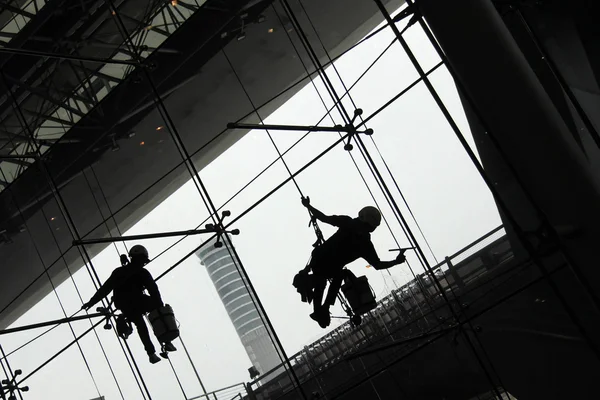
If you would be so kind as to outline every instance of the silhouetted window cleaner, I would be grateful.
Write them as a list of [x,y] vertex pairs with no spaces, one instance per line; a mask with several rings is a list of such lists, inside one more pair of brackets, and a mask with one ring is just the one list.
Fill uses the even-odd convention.
[[[163,303],[158,287],[149,271],[144,268],[149,261],[147,248],[140,245],[134,245],[129,252],[130,261],[122,254],[121,259],[122,266],[115,269],[107,280],[98,290],[88,302],[83,305],[82,309],[88,310],[112,292],[114,304],[122,313],[117,319],[117,331],[122,338],[126,339],[132,332],[130,323],[135,324],[141,340],[152,364],[156,363],[162,360],[156,354],[144,317],[148,313],[153,326],[155,335],[161,343],[163,351],[161,355],[166,358],[168,352],[177,351],[171,341],[179,334],[171,307]],[[145,292],[149,292],[149,297]]]
[[[368,205],[359,211],[358,218],[352,218],[348,216],[328,216],[310,205],[310,199],[307,197],[302,199],[302,204],[309,209],[316,219],[339,228],[331,237],[312,251],[312,257],[308,265],[294,279],[294,285],[300,293],[303,301],[314,302],[314,312],[309,316],[325,329],[330,323],[329,307],[334,304],[344,279],[356,279],[352,273],[343,267],[359,258],[363,258],[373,267],[378,270],[386,269],[402,263],[406,260],[403,251],[393,261],[381,261],[371,241],[370,234],[381,224],[381,214],[377,208]],[[332,279],[324,303],[322,300],[328,279]],[[309,277],[308,272],[312,270],[313,276]]]

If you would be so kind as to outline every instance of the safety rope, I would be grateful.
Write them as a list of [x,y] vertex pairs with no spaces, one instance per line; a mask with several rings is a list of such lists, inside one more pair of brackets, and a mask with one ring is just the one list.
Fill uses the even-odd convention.
[[[354,135],[354,139],[357,143],[364,151],[365,161],[372,166],[375,179],[381,182],[383,192],[390,203],[391,208],[396,211],[396,216],[402,227],[403,222],[409,234],[407,237],[417,250],[417,256],[432,276],[432,280],[436,283],[441,294],[448,304],[451,307],[447,297],[437,279],[434,272],[431,269],[416,239],[412,234],[404,218],[400,213],[399,209],[392,196],[386,184],[369,154],[367,149],[358,135]],[[319,62],[317,57],[309,43],[305,33],[299,24],[286,0],[281,0],[291,20],[295,22],[305,48],[313,60],[316,68],[320,70],[323,81],[330,85],[328,91],[335,100],[339,100],[336,91]],[[479,357],[472,343],[467,336],[467,339],[484,372],[488,378],[493,389],[495,389],[494,383],[483,363]],[[298,0],[301,6],[324,49],[327,54],[327,51],[322,42],[303,5],[301,0]],[[341,105],[342,110],[348,120],[350,116]],[[409,21],[409,25],[417,21],[416,20]],[[336,72],[343,84],[343,82],[336,69]],[[454,310],[451,308],[452,314],[455,314]]]
[[[262,117],[258,111],[250,95],[246,89],[231,61],[223,49],[222,51],[225,57],[251,105],[261,124],[264,124]],[[284,159],[269,130],[266,130],[268,136],[283,162],[285,167],[293,181],[293,182],[301,197],[305,198],[298,184],[292,175],[291,171]],[[316,87],[305,64],[304,63],[297,49],[286,30],[285,30],[290,41],[309,78],[326,110],[328,109],[320,93]],[[317,238],[316,246],[324,242],[324,240],[315,218],[309,210],[309,214],[311,217],[311,224],[315,230]],[[372,193],[352,155],[350,154],[352,160],[368,190],[376,204],[378,204]],[[349,310],[349,308],[342,296],[338,294],[338,297],[344,308]],[[341,98],[337,98],[335,101],[334,107],[343,107],[341,104]],[[329,111],[326,114],[331,120],[334,126],[335,122]],[[283,24],[281,18],[274,7],[272,6],[281,23]],[[388,272],[397,288],[397,284],[391,273],[388,270]],[[364,72],[355,84],[367,73]],[[349,89],[346,88],[346,93],[350,97]],[[387,283],[384,278],[384,284],[387,288]],[[384,52],[391,47],[391,43]],[[385,220],[386,224],[389,227],[387,220]],[[370,69],[374,64],[374,63],[368,68]],[[326,75],[324,79],[328,81]],[[387,292],[391,292],[389,287]],[[383,55],[382,53],[378,59]],[[341,136],[341,133],[337,133]]]
[[[118,225],[115,217],[111,209],[110,205],[99,180],[95,172],[92,163],[89,168],[96,182],[104,203],[108,209],[109,215],[107,219],[103,212],[99,202],[94,193],[91,183],[86,174],[85,170],[82,170],[82,174],[90,191],[92,197],[102,220],[105,221],[112,219],[116,229],[119,236],[123,236],[123,235]],[[117,246],[116,242],[112,242],[113,245],[117,253],[120,255],[120,252]],[[106,221],[104,224],[108,232],[110,233],[110,228]],[[128,252],[127,246],[125,242],[121,242],[125,248],[126,252]]]
[[[422,229],[411,208],[401,190],[396,180],[382,154],[379,150],[374,137],[370,135],[371,141],[377,150],[379,156],[385,166],[387,171],[391,178],[414,222],[425,242],[436,263],[438,263],[437,259]],[[302,0],[298,0],[301,8],[304,12],[311,27],[315,33],[318,41],[324,51],[327,58],[331,66],[338,78],[344,90],[348,91],[348,98],[355,109],[358,108],[350,92],[351,88],[348,89],[329,53],[323,42],[321,37],[316,28],[309,14],[305,8]],[[365,75],[393,45],[396,41],[395,37],[391,42],[363,73],[361,77]],[[401,35],[417,22],[416,19],[412,18],[401,31]],[[367,127],[361,114],[358,118],[363,121],[363,125]],[[401,14],[408,9],[407,8],[399,13],[400,16]],[[362,157],[366,160],[364,153]]]
[[[223,209],[227,205],[241,194],[248,187],[265,173],[282,158],[278,156],[268,165],[243,186],[217,209],[219,211]],[[289,152],[307,137],[311,132],[307,132],[295,142],[287,149],[282,153],[282,156],[286,155]],[[168,251],[189,236],[186,235],[179,239],[156,256],[151,260],[154,261],[159,257]],[[206,218],[204,221],[197,225],[195,229],[197,229],[205,224],[210,218]],[[317,125],[325,119],[324,115],[315,125]]]
[[[286,178],[274,188],[264,195],[250,206],[248,207],[236,217],[227,223],[224,227],[226,229],[232,226],[265,201],[289,182],[292,178]],[[346,136],[341,139],[339,139],[333,143],[293,174],[293,176],[297,176],[312,165],[319,160],[330,151],[345,140]],[[201,248],[209,242],[205,241],[195,249],[184,256],[175,264],[154,280],[157,281],[172,271],[172,270],[194,254]],[[210,240],[217,235],[213,235]]]
[[[94,334],[108,366],[116,386],[123,400],[124,400],[124,396],[122,390],[118,381],[115,373],[98,333],[94,330]],[[84,303],[81,293],[66,259],[62,255],[62,259],[65,265],[65,267],[79,299],[82,304]],[[56,246],[59,247],[58,240],[48,221],[48,217],[43,209],[41,210],[44,220],[45,220]],[[90,326],[92,323],[90,320]]]
[[185,390],[177,373],[170,358],[167,357],[167,359],[175,377],[183,395],[183,399],[187,399],[187,394],[186,396]]
[[[107,198],[96,174],[92,166],[90,166],[92,172],[97,183],[101,194],[112,218],[117,231],[120,236],[123,235],[120,229],[108,202]],[[176,370],[170,359],[168,359],[175,377],[182,391],[185,399],[187,398],[183,386]],[[186,235],[174,244],[170,246],[156,257],[153,258],[153,262],[159,256],[163,254],[186,237],[189,235]],[[189,360],[192,365],[192,367],[196,373],[198,380],[201,380],[194,365],[188,353]],[[96,202],[97,205],[103,219],[104,219],[104,215],[102,215],[99,204]],[[208,217],[199,227],[210,219],[210,217]],[[115,248],[119,254],[119,252],[115,244]],[[109,229],[107,224],[106,228]],[[202,386],[202,382],[200,381],[200,382]],[[91,185],[90,188],[91,191]]]
[[372,142],[379,156],[395,186],[403,201],[414,222],[433,258],[436,264],[440,263],[439,262],[428,240],[416,218],[403,193],[398,184],[396,179],[394,175],[391,171],[388,165],[373,137],[371,137]]
[[[250,95],[246,89],[241,79],[231,61],[223,48],[222,51],[228,63],[231,69],[237,79],[260,122],[260,123],[264,125],[264,121],[257,109]],[[266,132],[269,137],[281,160],[284,164],[289,175],[301,197],[303,200],[305,197],[290,169],[284,159],[283,156],[268,129]],[[310,224],[314,229],[317,239],[313,246],[314,247],[322,245],[325,241],[316,218],[311,211],[307,208],[311,220]],[[343,297],[338,292],[337,297],[345,310],[350,315],[351,309]],[[308,264],[305,268],[305,271],[308,267]],[[326,115],[330,115],[329,111]],[[339,138],[342,138],[341,133]]]
[[[353,87],[358,81],[364,77],[369,70],[373,67],[391,46],[395,41],[394,39],[375,60],[371,64],[363,73],[355,83],[349,88],[347,88],[341,76],[322,41],[319,34],[315,28],[309,15],[304,8],[302,3],[300,2],[301,7],[303,8],[306,15],[311,26],[315,32],[318,39],[329,60],[330,65],[332,66],[338,77],[343,86],[344,90],[348,93],[348,96],[352,103],[356,109],[356,104],[353,99],[350,92]],[[394,208],[391,203],[381,183],[377,178],[373,170],[366,157],[366,155],[361,147],[362,146],[358,146],[360,152],[364,159],[368,167],[375,178],[376,182],[387,201],[390,207],[394,212]],[[392,237],[398,247],[400,247],[399,243],[384,215],[384,219]],[[406,263],[414,279],[416,279],[416,275],[409,261],[407,259]],[[404,233],[405,237],[409,237],[408,233],[397,215],[396,217]],[[363,177],[363,181],[370,193],[377,206],[381,209],[378,204],[375,198]],[[427,296],[427,293],[422,285],[420,281],[418,281],[419,285],[424,296]],[[388,270],[388,274],[393,280],[396,287],[398,286],[394,279],[390,271]],[[412,289],[413,288],[409,288],[412,297],[416,299],[416,297]],[[423,311],[420,305],[420,302],[416,302],[422,315]],[[359,116],[362,121],[364,122],[362,116]],[[370,139],[374,142],[372,135]],[[421,230],[422,237],[425,237],[422,232]],[[418,223],[415,218],[415,221],[419,227]],[[321,73],[325,73],[324,69]],[[408,26],[408,23],[405,29],[406,30]],[[362,178],[362,173],[359,171]],[[318,67],[315,65],[316,69]],[[407,207],[409,205],[406,203]]]
[[[22,220],[31,242],[34,248],[34,250],[43,268],[46,272],[47,277],[60,308],[65,318],[69,316],[68,315],[61,299],[57,291],[53,281],[50,275],[47,271],[46,264],[35,240],[34,239],[28,224],[18,203],[14,201],[15,206],[19,215]],[[77,343],[78,348],[89,374],[98,395],[100,398],[101,394],[91,368],[79,343]],[[54,233],[48,221],[47,215],[43,209],[41,209],[43,218],[54,238]],[[70,321],[68,325],[74,338],[77,337]],[[0,169],[4,181],[7,181],[4,171]],[[14,198],[10,185],[7,189]],[[60,253],[60,249],[57,242],[55,242],[59,251]]]
[[195,375],[203,391],[203,394],[206,395],[207,393],[206,389],[202,380],[201,379],[198,371],[184,342],[181,333],[179,335],[179,339],[181,344],[188,359],[191,365]]
[[[105,222],[104,224],[110,237],[112,237],[111,231],[106,221],[112,217],[117,232],[122,236],[122,233],[120,229],[108,202],[108,200],[96,173],[90,165],[90,168],[98,186],[99,191],[110,213],[110,217],[105,219],[100,206],[95,196],[90,182],[86,176],[86,180],[89,189],[93,197],[101,217]],[[150,395],[146,385],[137,366],[127,343],[125,345],[132,359],[131,362],[129,359],[121,341],[122,340],[117,339],[119,342],[129,364],[130,368],[143,396],[145,397]],[[115,242],[113,242],[117,256],[120,256],[120,252]],[[116,329],[116,323],[113,325],[113,330],[118,339],[118,333]],[[135,372],[137,370],[139,376],[139,380]],[[146,394],[142,388],[142,385],[146,389]],[[125,243],[123,243],[126,249],[127,250]],[[132,360],[134,364],[132,366]],[[84,175],[85,177],[85,170]]]
[[[191,159],[183,142],[164,104],[150,75],[144,70],[145,75],[151,86],[155,102],[159,112],[167,124],[168,131],[172,138],[190,174],[196,188],[212,219],[215,226],[221,225],[221,221],[217,214],[217,210],[212,201],[206,188],[203,183],[195,166]],[[136,50],[131,40],[126,33],[126,29],[119,13],[114,10],[116,16],[116,21],[120,32],[123,34],[123,38],[130,47],[134,55],[141,60],[141,56]],[[275,337],[276,341],[283,352],[279,339]],[[178,381],[179,379],[176,372],[173,367],[173,371]],[[293,370],[292,373],[297,382],[298,379]],[[273,329],[266,315],[268,325]],[[109,1],[114,9],[114,5],[112,0]],[[304,395],[301,387],[300,392]],[[225,240],[229,241],[227,235]],[[241,263],[238,256],[237,260]],[[256,296],[255,292],[252,293]]]
[[[344,83],[344,94],[340,97],[340,101],[347,95],[351,100],[351,96],[350,92],[361,80],[366,74],[379,60],[389,49],[393,45],[394,41],[392,41],[382,52],[369,66],[356,80],[348,89]],[[302,60],[302,58],[297,48],[288,32],[284,29],[289,40],[304,68],[306,73],[309,78],[323,105],[327,109],[325,102],[314,82],[310,76],[307,65]],[[381,209],[377,201],[364,176],[352,154],[348,152],[352,161],[356,168],[366,188],[377,206],[378,209]],[[400,245],[385,215],[382,213],[383,219],[390,233],[399,249]],[[276,8],[272,6],[274,12],[283,27],[283,21]],[[417,278],[408,259],[406,263],[413,277]],[[387,273],[391,278],[397,289],[398,285],[390,271],[388,269]],[[334,60],[327,54],[329,61],[329,65],[335,67]],[[416,302],[422,315],[424,313],[418,301]],[[416,299],[416,297],[411,287],[410,290],[411,296]],[[401,223],[400,225],[404,232],[405,236],[408,236]],[[335,126],[335,123],[329,112],[328,114]],[[315,65],[316,71],[321,72],[316,64]],[[376,180],[381,190],[385,193],[379,184],[379,181]],[[385,286],[387,287],[387,282],[383,278]],[[379,271],[381,276],[383,276],[383,271]],[[367,162],[367,164],[370,169],[370,165]],[[352,99],[352,103],[356,106]],[[361,153],[362,155],[362,148]]]
[[[98,342],[102,352],[108,365],[116,385],[122,397],[123,397],[121,389],[107,354],[97,332],[94,329],[94,334]],[[76,282],[70,269],[67,262],[64,257],[65,254],[61,254],[60,258],[62,259],[65,265],[80,301],[84,302]],[[53,231],[48,222],[48,217],[42,208],[43,216],[55,243],[58,248],[59,246],[58,241]],[[125,351],[122,344],[120,343],[122,349],[128,361],[135,378],[144,398],[147,398],[144,394],[138,378],[137,378]],[[84,265],[88,271],[96,289],[99,288],[93,278],[92,272],[84,261]],[[80,255],[83,259],[83,256],[80,251]],[[130,356],[133,357],[133,356],[130,351]],[[39,199],[37,199],[38,203]],[[109,303],[108,307],[110,307]]]
[[[264,120],[257,109],[255,104],[242,81],[240,77],[224,49],[222,49],[222,55],[223,54],[242,89],[254,112],[263,126],[264,124]],[[293,175],[279,148],[273,138],[269,130],[265,129],[266,132],[278,155],[278,159],[280,159],[289,175],[301,198],[306,199],[296,179]],[[316,218],[311,211],[307,208],[310,219],[310,224],[314,229],[317,240],[313,246],[316,247],[320,245],[324,242],[324,238]]]
[[[286,35],[305,71],[308,77],[323,106],[327,109],[327,106],[319,90],[313,80],[307,66],[302,59],[299,51],[291,37],[288,30],[284,29]],[[346,96],[350,97],[350,92],[362,79],[366,74],[389,49],[393,45],[394,41],[392,41],[355,81],[350,87],[344,87],[345,92],[340,98],[341,101]],[[378,209],[381,209],[371,189],[351,152],[347,152],[350,158],[366,188]],[[382,213],[383,219],[398,248],[400,246],[391,228],[385,215]],[[282,19],[276,8],[273,5],[271,6],[281,25],[283,28],[284,24]],[[329,110],[327,114],[334,126],[335,122]],[[391,273],[387,271],[391,277],[396,287],[398,286]],[[334,66],[333,60],[330,60],[329,64]],[[387,288],[387,283],[384,279],[384,283]],[[381,270],[379,274],[384,274]],[[338,132],[340,136],[342,135]]]
[[[76,226],[57,187],[56,182],[42,159],[41,146],[39,143],[35,148],[35,152],[38,157],[38,164],[43,174],[47,179],[51,190],[68,227],[73,239],[80,239]],[[5,74],[0,69],[0,75],[5,86],[11,98],[17,116],[30,137],[34,138],[34,133],[29,126],[22,110],[12,90],[8,84],[8,80]],[[100,280],[94,268],[90,257],[85,248],[78,247],[77,249],[91,278],[94,285],[97,289]],[[134,365],[139,373],[139,369],[128,346],[126,345]],[[149,398],[151,397],[142,378],[142,383],[146,389]]]

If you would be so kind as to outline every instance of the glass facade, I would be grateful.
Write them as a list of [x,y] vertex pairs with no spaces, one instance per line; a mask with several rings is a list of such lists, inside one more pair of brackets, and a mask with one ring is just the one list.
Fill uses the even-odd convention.
[[[415,0],[220,0],[120,1],[3,0],[0,11],[0,379],[31,387],[27,398],[138,400],[177,398],[223,400],[251,398],[286,400],[328,399],[473,398],[510,393],[519,398],[594,398],[600,362],[600,302],[591,288],[600,288],[596,251],[600,230],[600,127],[597,41],[595,2],[540,1],[530,2]],[[316,239],[302,195],[326,215],[355,215],[366,205],[379,207],[384,219],[371,238],[381,259],[388,262],[406,247],[407,262],[384,271],[367,268],[361,258],[348,266],[357,276],[366,276],[380,305],[358,325],[338,301],[331,308],[331,323],[325,330],[310,317],[314,305],[302,302],[291,281],[306,266]],[[157,365],[150,364],[136,333],[124,342],[114,331],[115,322],[81,308],[121,264],[119,258],[137,243],[150,251],[149,271],[180,324],[177,352]],[[214,247],[211,236],[236,229],[235,249]],[[462,252],[463,247],[501,225],[503,233]],[[337,227],[319,224],[326,239]],[[248,366],[263,374],[249,378]],[[475,5],[487,11],[469,15]],[[98,306],[111,307],[107,296]]]

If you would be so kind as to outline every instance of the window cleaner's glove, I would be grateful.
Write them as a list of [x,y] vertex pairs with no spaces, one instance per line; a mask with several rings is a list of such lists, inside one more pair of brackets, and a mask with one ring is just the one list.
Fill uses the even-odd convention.
[[307,195],[307,197],[302,197],[301,200],[302,204],[304,207],[308,207],[310,204],[310,199]]

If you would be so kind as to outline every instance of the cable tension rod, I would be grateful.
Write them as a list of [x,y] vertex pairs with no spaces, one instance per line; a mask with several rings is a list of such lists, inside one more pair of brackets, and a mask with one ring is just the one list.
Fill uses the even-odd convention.
[[[226,217],[231,215],[230,211],[223,211],[221,221],[218,225],[210,224],[205,225],[205,229],[201,229],[177,231],[163,232],[146,234],[100,238],[75,240],[71,243],[75,246],[80,246],[103,243],[108,243],[126,241],[142,240],[147,239],[162,238],[178,236],[187,236],[211,233],[216,233],[219,239],[224,234],[238,235],[240,233],[239,229],[227,230],[223,227],[222,220]],[[216,243],[221,243],[218,239]]]
[[88,319],[99,317],[107,317],[108,313],[104,312],[99,312],[97,313],[89,314],[75,317],[71,317],[48,321],[40,323],[28,325],[12,328],[0,330],[0,335],[3,335],[17,332],[39,328],[54,325]]

